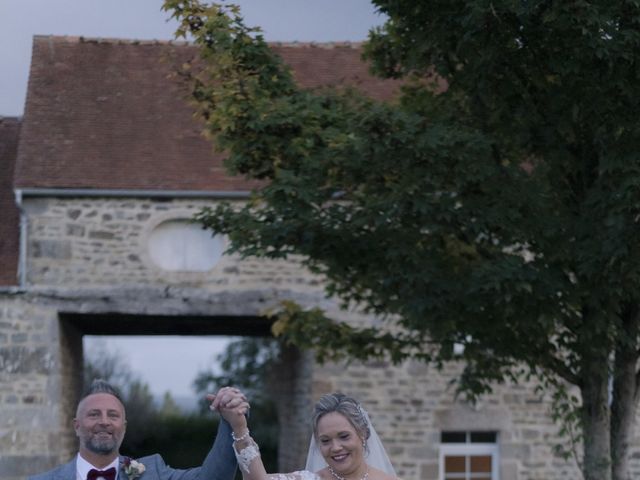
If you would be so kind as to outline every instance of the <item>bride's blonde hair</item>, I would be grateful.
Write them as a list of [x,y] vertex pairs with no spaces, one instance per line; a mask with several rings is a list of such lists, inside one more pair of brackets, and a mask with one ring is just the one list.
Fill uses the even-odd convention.
[[366,441],[369,439],[370,431],[368,419],[360,404],[353,398],[338,392],[323,395],[316,403],[312,417],[312,423],[313,435],[317,437],[317,426],[319,421],[324,415],[334,412],[339,413],[345,417],[355,429],[358,434],[365,442],[365,449],[367,448]]
[[312,433],[305,467],[306,471],[317,472],[328,465],[320,450],[317,435],[317,426],[320,419],[325,415],[332,412],[339,413],[345,417],[354,428],[357,434],[363,439],[366,462],[369,466],[376,468],[396,478],[397,476],[379,436],[371,422],[367,413],[356,399],[337,392],[324,395],[316,403],[312,417]]

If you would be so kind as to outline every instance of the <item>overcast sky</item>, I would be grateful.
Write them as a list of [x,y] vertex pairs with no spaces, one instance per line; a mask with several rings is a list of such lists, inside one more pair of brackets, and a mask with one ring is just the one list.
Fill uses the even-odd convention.
[[[171,40],[176,26],[161,9],[162,0],[0,0],[0,116],[21,116],[23,112],[30,60],[33,35],[65,35],[107,38],[150,39]],[[369,28],[383,21],[369,0],[238,0],[248,25],[262,27],[266,39],[270,41],[365,41]],[[160,394],[169,391],[177,397],[193,394],[191,384],[197,372],[210,366],[225,344],[225,338],[161,337],[93,337],[85,339],[85,349],[104,338],[108,348],[128,359],[134,371],[149,383],[153,393]]]

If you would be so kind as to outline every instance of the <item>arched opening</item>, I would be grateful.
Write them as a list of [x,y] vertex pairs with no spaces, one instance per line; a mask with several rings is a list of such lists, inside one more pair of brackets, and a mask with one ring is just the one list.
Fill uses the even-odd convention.
[[[97,313],[61,312],[58,316],[60,324],[62,391],[74,393],[65,397],[64,411],[67,425],[71,425],[78,399],[81,393],[83,372],[82,368],[84,356],[83,339],[87,336],[190,336],[195,337],[212,336],[262,337],[271,335],[270,330],[271,320],[263,316],[239,315],[169,315],[126,313]],[[270,393],[276,405],[279,430],[278,450],[278,468],[282,470],[294,470],[303,465],[308,441],[308,431],[307,427],[311,392],[310,357],[289,346],[283,350],[274,375],[269,380]],[[69,452],[75,452],[76,441],[72,431],[67,439]],[[211,444],[201,446],[207,451]],[[252,422],[260,422],[260,418],[253,418]]]

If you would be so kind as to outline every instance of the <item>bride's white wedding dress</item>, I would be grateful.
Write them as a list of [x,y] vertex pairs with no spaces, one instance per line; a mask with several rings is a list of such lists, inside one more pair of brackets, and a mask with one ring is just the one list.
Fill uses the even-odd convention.
[[289,473],[268,474],[268,478],[271,480],[320,480],[320,477],[316,473],[306,470],[301,471],[297,471]]

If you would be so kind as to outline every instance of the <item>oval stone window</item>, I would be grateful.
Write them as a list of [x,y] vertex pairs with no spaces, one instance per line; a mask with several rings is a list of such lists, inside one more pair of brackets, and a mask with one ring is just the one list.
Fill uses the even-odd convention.
[[148,244],[149,254],[153,262],[164,270],[175,271],[185,271],[200,272],[207,271],[214,267],[221,257],[224,250],[224,238],[220,235],[212,235],[211,230],[205,230],[198,224],[192,223],[186,220],[171,220],[159,224],[150,234]]

